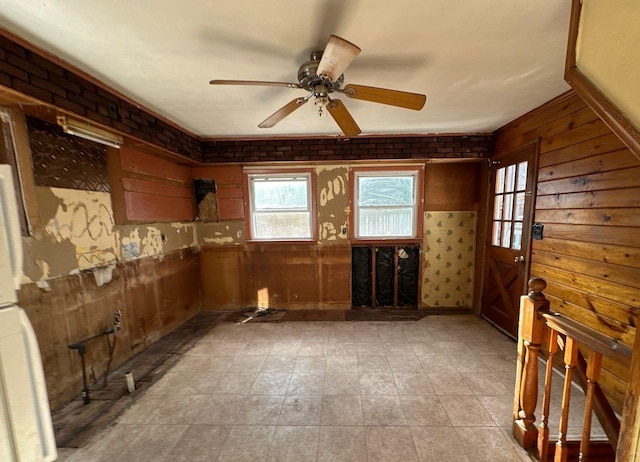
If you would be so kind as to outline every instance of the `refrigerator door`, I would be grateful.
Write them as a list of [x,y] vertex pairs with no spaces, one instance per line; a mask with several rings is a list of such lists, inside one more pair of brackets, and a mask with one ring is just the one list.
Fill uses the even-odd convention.
[[[16,303],[16,292],[20,287],[23,264],[22,241],[17,205],[11,168],[9,165],[0,165],[0,274],[4,275],[0,278],[0,306]],[[9,279],[6,275],[12,275]]]
[[39,349],[34,332],[24,310],[16,306],[0,309],[0,460],[15,462],[47,462],[57,460],[57,451]]

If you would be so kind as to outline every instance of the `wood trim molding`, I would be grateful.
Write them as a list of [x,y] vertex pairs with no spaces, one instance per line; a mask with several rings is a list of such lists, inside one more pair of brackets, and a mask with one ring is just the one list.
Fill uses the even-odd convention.
[[567,53],[565,65],[565,79],[574,90],[635,155],[640,159],[640,129],[631,124],[622,114],[620,110],[579,70],[576,64],[576,50],[582,4],[582,0],[573,0],[572,5]]

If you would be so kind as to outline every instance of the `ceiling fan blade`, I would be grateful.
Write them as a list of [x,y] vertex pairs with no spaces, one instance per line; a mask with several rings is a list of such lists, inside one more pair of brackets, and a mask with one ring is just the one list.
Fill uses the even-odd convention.
[[211,80],[209,83],[212,85],[236,85],[259,86],[279,86],[291,88],[303,88],[297,83],[282,82],[262,81],[238,80]]
[[350,137],[358,135],[361,131],[344,104],[339,99],[332,99],[326,107],[329,112],[337,124],[343,132],[345,136]]
[[257,126],[260,128],[271,128],[295,110],[306,103],[309,100],[305,98],[296,98],[288,103],[266,119]]
[[335,81],[339,78],[358,55],[362,49],[340,37],[331,35],[327,44],[324,50],[319,64],[317,70],[317,75],[324,75]]
[[351,98],[374,102],[416,110],[422,110],[426,101],[426,96],[421,94],[407,92],[366,86],[350,84],[344,87],[344,93]]

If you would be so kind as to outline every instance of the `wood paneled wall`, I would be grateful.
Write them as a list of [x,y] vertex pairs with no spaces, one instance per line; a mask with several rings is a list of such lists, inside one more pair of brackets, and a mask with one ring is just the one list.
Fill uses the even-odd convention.
[[[617,339],[624,344],[633,345],[637,314],[640,309],[640,162],[578,96],[569,92],[498,130],[495,135],[495,154],[503,153],[540,139],[540,152],[537,194],[534,221],[544,224],[544,239],[532,241],[531,276],[543,277],[549,283],[545,292],[551,303],[551,308]],[[602,381],[614,403],[620,406],[626,390],[627,371],[614,364],[606,363]]]
[[190,169],[126,147],[119,149],[112,149],[108,150],[109,178],[111,187],[114,216],[117,224],[146,222],[191,221],[195,216],[194,196]]

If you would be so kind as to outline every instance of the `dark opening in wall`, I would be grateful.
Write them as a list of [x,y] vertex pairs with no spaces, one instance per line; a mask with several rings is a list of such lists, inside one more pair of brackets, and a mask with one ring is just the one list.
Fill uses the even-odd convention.
[[387,246],[383,247],[367,246],[358,246],[352,248],[352,306],[361,307],[416,308],[418,299],[419,260],[419,246]]

